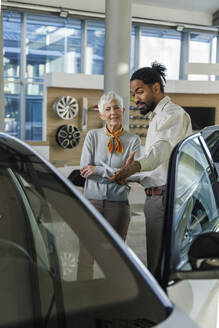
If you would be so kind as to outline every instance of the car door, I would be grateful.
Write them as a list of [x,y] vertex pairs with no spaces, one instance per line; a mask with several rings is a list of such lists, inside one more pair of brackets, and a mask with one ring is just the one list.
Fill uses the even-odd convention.
[[32,151],[30,147],[12,137],[0,134],[0,248],[1,261],[0,266],[0,327],[75,328],[137,328],[158,327],[162,328],[183,327],[193,328],[197,326],[179,309],[172,304],[157,282],[137,258],[134,254],[129,251],[123,241],[106,221],[72,184],[66,179],[49,163]]
[[[182,309],[201,327],[216,328],[219,324],[219,314],[218,310],[219,294],[219,260],[219,243],[215,241],[212,247],[212,240],[217,240],[219,229],[219,202],[218,175],[214,161],[211,156],[212,148],[216,154],[215,148],[219,147],[219,134],[214,139],[214,143],[211,149],[210,142],[205,141],[208,134],[203,135],[199,133],[189,137],[178,145],[174,150],[171,157],[169,166],[166,208],[164,220],[164,225],[163,244],[158,275],[158,279],[172,301]],[[206,265],[208,260],[213,265]]]

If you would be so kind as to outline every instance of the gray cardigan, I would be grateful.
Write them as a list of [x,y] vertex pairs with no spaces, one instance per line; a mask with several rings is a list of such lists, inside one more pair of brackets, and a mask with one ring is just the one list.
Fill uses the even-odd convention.
[[[124,149],[123,155],[116,152],[110,153],[107,147],[110,137],[105,132],[103,128],[88,131],[83,146],[80,164],[81,168],[87,165],[92,165],[96,166],[94,174],[88,177],[86,180],[84,188],[84,194],[87,199],[118,201],[125,201],[128,199],[128,195],[130,188],[128,184],[124,185],[119,185],[110,181],[109,177],[117,170],[121,168],[125,163],[132,151],[136,150],[135,158],[140,157],[141,142],[138,136],[125,131],[123,135],[119,137],[123,145]],[[105,162],[108,167],[103,166]]]

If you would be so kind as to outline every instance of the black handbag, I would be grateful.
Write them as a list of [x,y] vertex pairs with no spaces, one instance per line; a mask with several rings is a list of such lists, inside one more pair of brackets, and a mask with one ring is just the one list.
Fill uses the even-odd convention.
[[75,185],[80,187],[84,187],[85,181],[87,179],[83,178],[80,174],[80,170],[78,169],[76,169],[72,171],[68,177],[69,180]]

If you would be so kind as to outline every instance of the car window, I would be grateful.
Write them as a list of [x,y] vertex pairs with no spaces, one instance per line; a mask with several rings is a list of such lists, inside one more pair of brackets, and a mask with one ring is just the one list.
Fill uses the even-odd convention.
[[188,262],[188,252],[192,242],[197,235],[209,231],[218,231],[219,223],[218,202],[216,188],[216,183],[214,175],[198,137],[184,143],[180,150],[177,161],[176,168],[175,196],[174,207],[174,236],[176,248],[175,259],[174,259],[178,264],[178,268],[185,270],[190,270],[191,268]]
[[73,327],[77,328],[116,327],[151,327],[167,318],[171,307],[169,301],[165,309],[160,296],[156,294],[153,286],[148,285],[135,273],[134,267],[115,242],[105,230],[104,226],[105,222],[91,205],[82,200],[83,196],[74,192],[46,165],[36,156],[18,144],[14,148],[0,144],[0,253],[3,259],[0,265],[0,286],[5,296],[0,299],[0,308],[4,310],[0,320],[2,326],[20,323],[28,321],[32,327]]
[[206,138],[205,136],[205,141],[211,154],[215,167],[217,171],[218,176],[219,174],[219,130],[217,130],[215,131],[210,133],[210,131]]

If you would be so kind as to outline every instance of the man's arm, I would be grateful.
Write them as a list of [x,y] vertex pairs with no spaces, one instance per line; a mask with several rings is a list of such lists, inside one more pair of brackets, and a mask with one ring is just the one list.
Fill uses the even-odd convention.
[[[123,184],[125,183],[127,178],[133,174],[141,171],[141,166],[139,162],[137,161],[132,160],[131,162],[128,162],[129,159],[128,158],[126,165],[122,168],[113,174],[111,178],[110,179],[115,182],[119,184]],[[131,153],[130,157],[132,155]]]

